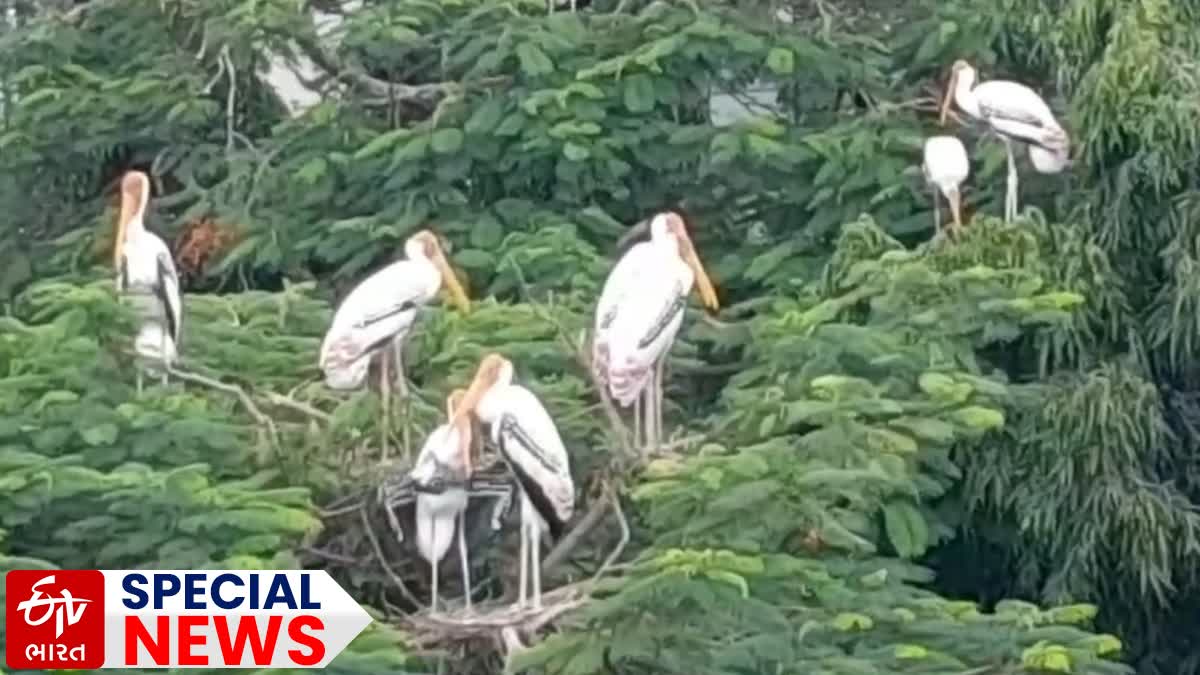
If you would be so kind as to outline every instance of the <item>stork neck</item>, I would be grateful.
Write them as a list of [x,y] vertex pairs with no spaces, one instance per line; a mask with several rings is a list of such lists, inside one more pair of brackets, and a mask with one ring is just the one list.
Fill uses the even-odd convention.
[[980,117],[980,108],[978,98],[974,92],[975,80],[975,73],[969,69],[959,74],[956,79],[954,97],[959,107],[972,117],[976,118]]
[[497,423],[502,413],[500,403],[511,386],[503,383],[496,383],[480,398],[475,410],[476,416],[484,423],[490,425]]

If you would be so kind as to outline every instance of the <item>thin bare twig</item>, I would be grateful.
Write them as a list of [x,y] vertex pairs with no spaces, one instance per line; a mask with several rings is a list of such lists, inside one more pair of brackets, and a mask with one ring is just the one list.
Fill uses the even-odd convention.
[[578,364],[587,375],[597,394],[609,420],[612,430],[619,440],[626,457],[632,457],[636,454],[629,440],[628,431],[621,419],[620,415],[609,397],[605,387],[596,374],[584,341],[576,343],[571,339],[569,331],[551,312],[546,311],[542,304],[533,299],[522,271],[515,259],[510,255],[505,259],[513,270],[516,277],[522,298],[542,320],[554,326],[560,340],[570,353],[574,355]]
[[276,425],[272,419],[261,411],[244,389],[237,385],[229,384],[204,376],[172,367],[168,367],[168,373],[186,381],[204,386],[236,396],[253,419],[266,429],[272,446],[278,455],[282,456],[282,448]]
[[327,551],[323,549],[311,546],[303,546],[299,548],[300,552],[309,554],[315,557],[334,562],[350,565],[355,565],[360,564],[363,560]]
[[568,558],[581,541],[602,521],[609,504],[607,499],[597,499],[590,507],[588,511],[568,533],[560,539],[544,558],[542,564],[542,574],[547,574],[555,569]]
[[315,408],[310,405],[296,400],[288,396],[274,392],[267,392],[266,397],[272,404],[286,407],[306,415],[319,421],[329,424],[333,422],[333,417],[326,413]]
[[405,598],[416,608],[422,605],[409,590],[400,576],[395,573],[388,563],[378,540],[373,531],[367,515],[365,502],[359,507],[360,520],[378,562],[393,583]]
[[227,96],[226,111],[227,116],[226,123],[227,136],[226,151],[231,151],[233,147],[234,120],[237,84],[236,79],[237,73],[230,54],[228,44],[222,49],[222,58],[225,60],[229,83],[229,88]]
[[218,67],[217,71],[201,90],[201,93],[206,95],[211,92],[216,83],[224,74],[224,61],[218,55],[217,63]]
[[630,540],[631,532],[622,508],[618,491],[611,488],[606,488],[614,510],[617,516],[621,531],[621,537],[618,543],[592,578],[593,583],[599,580],[612,566],[619,557]]

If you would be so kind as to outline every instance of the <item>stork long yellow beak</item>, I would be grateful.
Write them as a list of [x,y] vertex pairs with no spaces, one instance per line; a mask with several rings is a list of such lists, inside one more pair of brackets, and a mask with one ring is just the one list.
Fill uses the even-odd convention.
[[443,285],[448,291],[452,300],[464,314],[470,311],[470,302],[459,280],[447,261],[440,245],[435,243],[433,261],[441,273]]
[[461,408],[466,394],[465,390],[459,388],[452,391],[446,402],[447,417],[454,428],[458,431],[459,447],[466,473],[469,478],[473,471],[473,459],[471,451],[473,443],[473,431],[469,416],[455,416],[455,412]]
[[702,264],[688,235],[680,229],[681,254],[685,262],[693,271],[695,278],[695,286],[703,305],[710,311],[715,311],[719,309],[719,301],[714,287]]
[[114,268],[119,270],[129,224],[139,209],[144,198],[140,182],[131,174],[126,174],[121,183],[121,198],[119,212],[116,227],[116,234],[113,251],[113,258]]
[[961,228],[962,224],[961,217],[961,194],[957,189],[949,193],[949,200],[953,219],[955,226]]
[[508,363],[499,353],[490,353],[481,360],[473,379],[455,411],[454,416],[455,422],[473,412],[483,397],[498,381],[501,371]]
[[454,410],[451,420],[451,424],[459,424],[477,405],[491,384],[491,379],[481,364],[465,393]]
[[958,72],[955,68],[951,73],[940,107],[939,122],[940,127],[945,125],[950,105],[953,99],[958,77]]

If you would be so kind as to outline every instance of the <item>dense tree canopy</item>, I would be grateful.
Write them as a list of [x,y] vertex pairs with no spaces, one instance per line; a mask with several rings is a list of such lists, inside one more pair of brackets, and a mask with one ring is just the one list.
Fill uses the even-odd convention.
[[[378,0],[348,3],[271,0],[95,0],[72,3],[11,3],[0,43],[0,256],[0,382],[0,566],[99,568],[328,568],[378,619],[332,667],[344,671],[596,673],[1200,672],[1190,638],[1200,597],[1195,561],[1200,545],[1196,320],[1199,9],[1167,0],[695,2],[593,0],[573,11],[532,0]],[[521,649],[488,628],[465,630],[422,615],[430,574],[407,540],[398,543],[375,496],[380,481],[404,473],[404,459],[379,467],[379,392],[332,393],[320,382],[316,351],[337,302],[364,275],[397,256],[406,236],[427,225],[442,235],[475,303],[470,314],[430,306],[405,350],[413,397],[394,402],[395,444],[417,447],[487,351],[502,351],[551,412],[571,453],[579,516],[545,565],[552,612],[520,627]],[[586,340],[598,291],[632,225],[667,207],[683,213],[724,305],[713,317],[692,306],[667,366],[669,453],[640,466],[588,370]],[[110,259],[117,178],[129,168],[148,172],[154,187],[148,226],[170,242],[185,285],[180,377],[136,395],[130,353],[135,320],[114,295]],[[1004,146],[963,118],[940,130],[935,113],[949,63],[967,57],[985,78],[1017,78],[1042,91],[1072,136],[1074,165],[1065,175],[1037,175],[1022,157],[1021,218],[1003,223]],[[932,238],[933,200],[918,167],[924,137],[956,133],[972,153],[964,237]],[[480,512],[470,528],[479,604],[512,598],[516,528],[493,533]],[[451,596],[461,594],[454,561],[442,569]]]

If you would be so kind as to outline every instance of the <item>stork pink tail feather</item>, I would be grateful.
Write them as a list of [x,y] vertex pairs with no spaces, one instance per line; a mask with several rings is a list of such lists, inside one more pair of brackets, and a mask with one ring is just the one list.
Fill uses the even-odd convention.
[[609,387],[610,395],[623,407],[630,407],[647,386],[651,373],[649,368],[635,366],[624,369],[609,368]]

